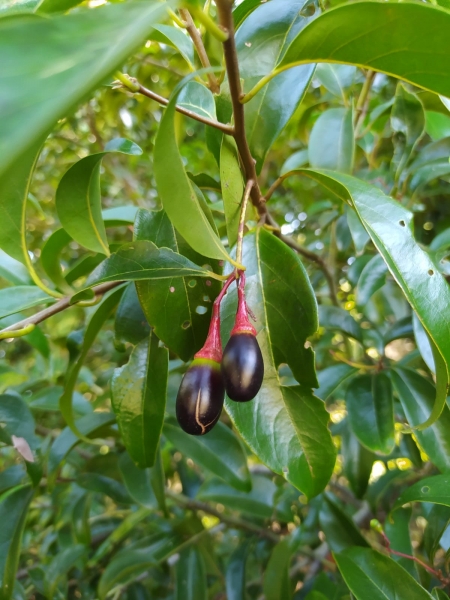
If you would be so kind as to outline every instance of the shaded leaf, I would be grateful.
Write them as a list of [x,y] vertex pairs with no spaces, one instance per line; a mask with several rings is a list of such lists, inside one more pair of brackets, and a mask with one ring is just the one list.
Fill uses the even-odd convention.
[[37,306],[55,303],[56,299],[48,295],[36,286],[28,286],[20,285],[13,287],[5,288],[0,290],[0,318]]
[[446,475],[438,475],[431,477],[422,479],[418,482],[414,484],[402,493],[395,503],[392,510],[394,511],[400,507],[407,503],[416,501],[421,502],[427,502],[435,504],[440,504],[446,506],[450,506],[450,477],[447,473]]
[[319,324],[326,329],[337,330],[341,331],[359,341],[362,341],[362,331],[360,326],[350,314],[349,312],[339,307],[323,305],[319,305]]
[[207,589],[206,569],[202,555],[197,547],[191,546],[181,552],[176,567],[176,600],[206,600],[208,596]]
[[353,546],[364,547],[369,547],[367,542],[351,519],[338,505],[329,495],[325,495],[319,514],[320,526],[324,533],[328,544],[333,552],[340,552],[345,549]]
[[263,591],[264,589],[264,596],[266,600],[286,600],[292,597],[292,589],[289,571],[289,566],[293,552],[289,538],[279,542],[274,548],[269,559],[264,576]]
[[227,230],[227,234],[230,247],[235,245],[237,238],[244,187],[244,183],[240,167],[238,151],[234,140],[224,136],[222,142],[220,154],[220,172],[221,184]]
[[353,113],[351,109],[337,108],[333,108],[327,110],[320,115],[313,127],[310,136],[308,149],[309,155],[309,162],[312,167],[317,168],[331,169],[335,171],[339,171],[350,174],[353,168],[354,156],[354,150]]
[[358,306],[362,308],[366,306],[372,295],[386,283],[386,276],[388,272],[388,269],[381,255],[378,254],[371,258],[362,271],[358,283],[356,294],[356,301]]

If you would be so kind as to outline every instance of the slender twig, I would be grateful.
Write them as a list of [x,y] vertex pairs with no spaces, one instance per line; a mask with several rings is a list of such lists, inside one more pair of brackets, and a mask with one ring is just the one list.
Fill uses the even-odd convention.
[[[139,93],[155,101],[164,106],[169,105],[169,100],[150,90],[141,85],[136,79],[121,73],[116,73],[116,77],[123,87],[133,93]],[[177,105],[176,110],[182,114],[200,122],[220,130],[227,135],[233,135],[235,131],[233,127],[202,116],[181,106]]]
[[253,180],[254,182],[251,193],[251,200],[261,216],[267,213],[266,207],[259,187],[255,165],[255,161],[251,154],[246,136],[245,127],[244,108],[240,101],[241,96],[243,96],[241,85],[238,61],[234,33],[234,26],[232,12],[232,2],[229,0],[218,0],[216,2],[220,26],[228,33],[228,38],[223,44],[226,68],[228,77],[229,86],[233,109],[234,121],[234,136],[239,153],[241,158],[247,181]]
[[[24,328],[32,324],[35,325],[64,310],[70,307],[72,298],[71,295],[63,298],[56,303],[31,316],[20,321],[1,330],[0,334],[7,332],[13,332]],[[96,297],[102,295],[122,283],[124,283],[123,282],[115,282],[110,282],[102,284],[92,289]]]
[[184,508],[196,511],[199,510],[216,517],[222,522],[238,529],[243,529],[266,538],[276,543],[280,541],[280,537],[275,533],[268,529],[256,525],[247,520],[243,520],[237,517],[226,515],[207,503],[191,499],[181,494],[174,493],[170,490],[166,489],[166,495],[171,499]]
[[286,236],[281,233],[281,230],[276,222],[268,212],[266,218],[277,237],[294,250],[309,260],[316,263],[323,273],[327,281],[332,302],[336,306],[340,306],[337,296],[334,280],[327,266],[322,258],[318,255],[300,245],[291,238]]
[[[184,22],[188,33],[192,40],[195,47],[201,63],[204,68],[210,68],[211,65],[202,40],[200,33],[196,27],[189,10],[180,7],[179,11],[180,15]],[[213,93],[218,94],[220,93],[220,86],[214,73],[208,73],[207,75],[209,84],[209,88]]]
[[354,133],[356,139],[360,129],[362,125],[368,109],[369,97],[370,90],[375,76],[376,75],[375,71],[369,70],[366,75],[366,78],[364,83],[359,97],[355,109],[355,115],[354,120],[355,126]]

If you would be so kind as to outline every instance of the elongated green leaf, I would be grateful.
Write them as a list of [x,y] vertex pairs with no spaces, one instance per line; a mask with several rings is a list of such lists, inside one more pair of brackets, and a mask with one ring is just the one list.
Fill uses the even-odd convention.
[[71,167],[61,179],[56,192],[56,208],[61,223],[68,234],[81,245],[92,251],[109,255],[109,249],[106,237],[106,231],[102,217],[100,187],[100,168],[103,157],[110,152],[118,152],[131,155],[137,155],[142,154],[142,150],[135,144],[126,139],[118,138],[109,143],[104,152],[88,156],[80,160]]
[[430,561],[433,563],[435,555],[440,545],[440,540],[450,521],[450,507],[437,504],[434,504],[427,516],[427,525],[424,534],[423,542]]
[[[421,423],[432,407],[435,395],[435,390],[432,384],[413,370],[401,368],[394,368],[391,373],[392,381],[410,425],[414,426]],[[429,457],[432,463],[442,472],[448,472],[450,468],[450,441],[448,433],[450,426],[450,409],[445,405],[441,415],[434,424],[424,431],[416,431],[415,436],[420,446]]]
[[129,342],[135,345],[149,336],[150,332],[150,328],[140,304],[137,294],[135,285],[131,283],[126,288],[121,299],[116,313],[115,324],[115,338],[117,342]]
[[[317,4],[312,4],[305,0],[283,0],[275,2],[262,3],[243,22],[236,35],[236,43],[240,67],[240,74],[244,82],[244,91],[249,91],[261,76],[269,74],[282,57],[291,41],[319,12]],[[266,154],[292,116],[307,90],[314,71],[314,65],[306,65],[281,74],[272,82],[253,100],[246,107],[246,130],[251,152],[257,161],[257,171],[261,169]]]
[[[88,94],[105,80],[146,38],[152,25],[165,13],[166,7],[156,2],[144,3],[137,2],[129,5],[109,5],[98,10],[82,9],[69,15],[57,16],[51,19],[25,16],[2,20],[0,24],[0,62],[3,66],[0,76],[2,115],[0,127],[0,174],[4,173],[23,153],[35,143],[61,118],[65,116]],[[34,52],[29,51],[31,42]],[[17,72],[22,75],[17,79]]]
[[[203,346],[209,326],[213,301],[220,291],[220,283],[214,279],[173,277],[168,279],[148,281],[136,281],[136,287],[140,303],[149,323],[155,328],[156,335],[175,353],[186,362]],[[202,265],[208,262],[215,273],[219,273],[221,269],[218,261],[205,258],[193,251],[176,231],[164,211],[152,212],[141,209],[137,215],[134,228],[134,234],[137,240],[150,240],[159,247],[164,247],[180,253],[193,262]]]
[[8,468],[4,470],[0,473],[0,494],[14,487],[24,484],[27,476],[25,467],[21,463]]
[[[48,470],[49,474],[53,474],[70,451],[80,442],[80,438],[72,432],[72,430],[67,426],[56,439],[53,443],[49,453]],[[94,412],[96,413],[86,415],[75,422],[77,429],[85,436],[94,436],[100,432],[115,421],[115,417],[113,413],[103,412]]]
[[[450,320],[446,319],[448,305],[450,305],[450,289],[444,278],[436,269],[429,255],[418,245],[413,236],[412,225],[413,215],[397,202],[384,195],[380,190],[352,177],[342,174],[320,171],[304,170],[303,173],[317,181],[344,201],[352,205],[395,279],[417,314],[431,341],[435,357],[437,381],[436,398],[432,411],[425,422],[416,427],[423,430],[436,421],[442,411],[447,395],[447,389],[450,379]],[[429,298],[434,298],[431,306]]]
[[112,403],[124,444],[133,460],[142,468],[153,466],[155,458],[163,423],[166,399],[168,364],[168,350],[159,346],[159,339],[151,332],[150,338],[139,343],[132,352],[128,364],[115,370],[112,382]]
[[240,168],[239,157],[235,141],[224,136],[222,142],[220,154],[220,175],[221,179],[222,195],[224,206],[228,240],[231,248],[236,244],[239,224],[241,203],[243,198],[244,186],[243,178]]
[[[385,521],[385,532],[390,542],[390,547],[394,550],[410,556],[413,555],[409,525],[412,512],[410,508],[399,510],[390,518]],[[392,554],[392,559],[398,563],[413,577],[417,580],[417,571],[412,560],[407,558]]]
[[403,84],[398,84],[394,102],[391,113],[391,128],[397,135],[393,138],[395,149],[393,161],[398,173],[406,164],[412,151],[424,132],[425,122],[425,114],[423,106],[416,94],[409,92]]
[[[301,32],[292,42],[279,64],[283,67],[310,62],[326,62],[352,64],[389,74],[445,96],[450,96],[450,66],[446,58],[450,50],[450,41],[445,33],[450,25],[450,12],[430,5],[407,2],[396,4],[364,1],[327,11]],[[419,28],[423,37],[431,42],[426,46],[418,45],[414,34]],[[430,70],[430,56],[433,56],[433,68]]]
[[435,365],[432,346],[426,332],[415,313],[413,313],[413,324],[414,338],[419,351],[424,361],[432,373],[435,373]]
[[323,63],[317,65],[315,75],[326,89],[338,97],[342,98],[346,103],[347,99],[346,88],[350,87],[355,81],[356,70],[355,66]]
[[25,266],[20,262],[10,256],[2,250],[0,250],[0,277],[15,285],[28,285],[32,283],[31,279]]
[[154,170],[158,191],[164,208],[174,226],[192,248],[201,254],[210,258],[223,259],[231,259],[210,223],[201,206],[195,190],[186,173],[177,145],[174,120],[175,110],[179,91],[179,87],[172,96],[161,121],[155,143],[154,156]]
[[425,478],[414,484],[402,493],[393,506],[393,511],[407,503],[416,501],[421,502],[427,502],[435,504],[440,504],[446,506],[450,506],[450,477],[447,473],[446,475],[437,475],[429,478]]
[[370,450],[389,455],[395,446],[394,427],[394,416],[392,390],[389,378],[383,372],[375,375],[362,375],[353,379],[347,388],[346,401],[350,425],[358,440]]
[[290,544],[289,537],[278,543],[272,551],[265,573],[263,587],[265,600],[279,600],[290,599],[292,596],[292,586],[289,574],[289,566],[292,556],[293,550]]
[[[331,475],[335,458],[335,452],[327,426],[328,415],[322,402],[306,387],[317,386],[314,368],[314,356],[311,348],[305,348],[306,338],[313,334],[317,327],[317,310],[314,296],[303,266],[297,256],[283,243],[263,229],[259,229],[244,238],[243,259],[247,269],[247,300],[256,317],[257,339],[263,353],[265,374],[261,390],[252,402],[238,404],[226,399],[226,408],[242,437],[260,459],[276,472],[282,474],[293,484],[310,497],[321,491]],[[222,315],[224,332],[229,332],[234,322],[236,307],[236,293],[233,288],[224,299]],[[281,387],[277,367],[283,363],[287,363],[301,386]],[[283,308],[279,303],[279,297],[283,297]],[[229,338],[224,335],[224,343]]]
[[350,486],[356,497],[361,498],[363,497],[367,489],[374,461],[376,460],[376,455],[362,445],[348,426],[343,434],[341,440],[341,453],[343,461],[343,471],[349,482]]
[[333,552],[340,552],[345,549],[353,546],[364,547],[369,547],[367,542],[351,519],[338,505],[329,495],[325,495],[319,514],[320,526],[325,534],[327,542]]
[[438,600],[448,600],[449,596],[447,595],[445,591],[439,588],[434,588],[432,594],[433,592],[433,597]]
[[319,372],[318,377],[319,387],[316,393],[324,402],[334,391],[338,389],[341,384],[350,377],[358,372],[358,370],[344,363],[331,366]]
[[150,469],[142,469],[137,466],[126,451],[120,457],[118,465],[126,488],[131,497],[142,506],[148,509],[156,507],[156,499],[152,487],[150,473]]
[[208,595],[207,590],[207,584],[205,563],[201,554],[197,547],[191,546],[182,552],[176,566],[176,600],[207,600]]
[[64,384],[64,391],[60,399],[60,411],[70,429],[76,435],[85,441],[89,442],[88,438],[78,429],[74,418],[72,404],[72,398],[78,375],[86,357],[88,352],[104,323],[118,303],[123,292],[123,287],[113,290],[105,296],[91,317],[86,329],[80,353],[76,361],[68,370]]
[[16,287],[5,288],[0,291],[0,318],[40,305],[45,305],[54,303],[56,299],[48,295],[36,286],[14,286]]
[[213,94],[211,92],[207,87],[195,81],[191,81],[187,85],[183,87],[178,97],[177,105],[181,106],[203,117],[216,120],[216,108]]
[[165,25],[156,25],[150,35],[150,39],[167,44],[177,49],[193,71],[194,68],[194,46],[190,37],[180,29],[173,26]]
[[150,279],[166,279],[175,277],[190,276],[209,277],[218,278],[215,274],[210,271],[196,265],[182,255],[178,254],[167,248],[158,248],[150,241],[141,240],[122,245],[119,250],[103,261],[93,272],[89,277],[85,289],[101,283],[117,281],[136,281]]
[[0,440],[5,444],[12,445],[12,436],[25,439],[31,448],[36,448],[35,431],[35,422],[32,414],[27,404],[21,397],[11,394],[2,394],[0,397]]
[[163,431],[165,437],[185,456],[189,457],[196,463],[222,479],[227,483],[239,490],[247,492],[251,490],[251,482],[248,470],[246,455],[240,441],[228,427],[219,421],[211,432],[207,436],[193,437],[183,432],[172,416],[165,420]]
[[226,588],[227,600],[245,600],[245,577],[246,563],[249,551],[250,542],[248,540],[243,543],[241,543],[231,555],[226,568]]
[[76,480],[77,485],[87,490],[108,496],[115,502],[121,504],[132,504],[132,500],[128,494],[125,487],[119,482],[111,477],[106,476],[98,473],[80,473]]
[[52,233],[41,250],[40,260],[45,272],[55,284],[57,286],[62,290],[71,293],[72,290],[65,280],[60,263],[60,254],[63,248],[72,241],[72,237],[63,229],[61,228]]
[[385,284],[388,271],[386,264],[381,255],[375,255],[367,264],[361,273],[358,283],[356,297],[357,306],[364,308],[373,294]]
[[24,528],[29,505],[33,496],[33,491],[30,486],[26,485],[14,488],[5,493],[0,496],[0,521],[3,525],[0,529],[0,588],[2,600],[10,600],[13,596],[14,583],[18,566],[21,547],[22,535]]
[[67,548],[53,558],[49,564],[46,567],[44,586],[46,597],[52,600],[56,592],[57,587],[63,577],[74,567],[77,562],[86,552],[86,547],[81,544],[77,544]]
[[404,600],[429,600],[433,597],[421,586],[400,566],[390,558],[371,549],[357,548],[351,548],[333,556],[346,583],[357,600]]
[[315,123],[311,132],[308,149],[309,155],[309,161],[312,167],[317,168],[331,169],[339,172],[351,173],[353,167],[355,146],[354,145],[353,118],[353,113],[351,109],[338,108],[332,108],[322,113]]
[[332,330],[338,330],[343,332],[357,340],[362,341],[362,331],[360,326],[350,314],[349,312],[338,307],[333,306],[319,305],[319,322],[321,327]]

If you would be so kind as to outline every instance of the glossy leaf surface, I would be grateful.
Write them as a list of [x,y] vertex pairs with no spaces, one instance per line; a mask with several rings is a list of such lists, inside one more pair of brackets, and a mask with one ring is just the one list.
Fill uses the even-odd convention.
[[353,113],[351,109],[337,108],[333,108],[322,113],[314,125],[311,132],[308,149],[310,165],[314,168],[320,168],[329,169],[346,173],[351,173],[353,167],[354,157],[354,150]]
[[14,287],[11,287],[0,290],[0,318],[19,312],[26,309],[41,305],[46,305],[54,303],[56,299],[48,295],[36,286],[18,286]]
[[349,516],[344,511],[329,495],[325,495],[319,514],[320,525],[325,534],[327,542],[333,552],[340,552],[345,549],[353,546],[364,547],[369,545]]
[[[309,62],[327,62],[353,64],[389,74],[445,96],[450,96],[450,70],[446,56],[450,50],[450,42],[444,32],[450,24],[450,13],[437,7],[409,2],[392,4],[365,1],[338,7],[321,15],[294,39],[279,64],[283,66]],[[423,38],[430,41],[426,48],[416,44],[415,32],[419,29]],[[433,56],[433,70],[429,69],[430,54]]]
[[207,600],[207,589],[206,570],[203,558],[201,553],[197,547],[192,546],[181,552],[176,568],[176,600]]
[[[129,6],[115,5],[104,7],[99,11],[84,9],[71,14],[50,19],[25,16],[2,20],[0,27],[0,61],[4,66],[0,78],[0,88],[2,92],[2,119],[0,129],[0,173],[4,172],[24,151],[36,142],[61,118],[65,116],[91,91],[104,81],[144,40],[151,27],[165,12],[165,6],[152,2],[144,5],[137,3]],[[17,85],[16,74],[21,73],[20,85]],[[92,62],[92,55],[102,58]],[[33,53],[29,52],[30,43],[33,47]],[[112,38],[116,43],[111,46]],[[66,57],[71,57],[69,64]],[[31,96],[34,102],[29,102]]]
[[[247,302],[256,315],[257,339],[264,358],[265,375],[261,390],[252,402],[242,403],[226,402],[226,408],[242,437],[262,461],[276,472],[283,473],[288,480],[309,496],[319,493],[327,481],[333,467],[335,453],[327,426],[328,416],[322,403],[306,386],[317,386],[314,368],[314,356],[312,350],[304,348],[306,338],[314,332],[317,327],[316,305],[304,268],[296,255],[272,235],[262,229],[244,238],[243,259],[247,267],[246,276]],[[224,331],[231,331],[236,309],[236,294],[234,290],[225,297],[223,315]],[[277,367],[282,363],[287,363],[298,381],[305,386],[281,387]],[[280,296],[284,298],[282,312],[277,300]]]
[[167,349],[160,347],[158,338],[152,333],[149,339],[141,342],[134,349],[127,365],[115,370],[112,382],[112,402],[124,443],[131,457],[141,468],[150,467],[154,464],[164,417],[167,386],[168,354]]
[[447,473],[446,475],[438,475],[424,479],[414,484],[402,493],[395,503],[393,508],[394,512],[398,508],[409,502],[427,502],[435,504],[440,504],[446,506],[450,506],[450,477]]
[[375,255],[367,264],[362,271],[358,282],[356,298],[357,305],[363,308],[367,303],[375,292],[385,284],[388,271],[388,269],[381,255]]
[[237,238],[240,215],[240,208],[243,196],[244,188],[244,184],[240,166],[238,152],[235,142],[224,135],[222,142],[220,153],[220,170],[222,195],[224,206],[227,231],[228,240],[231,248],[235,245]]

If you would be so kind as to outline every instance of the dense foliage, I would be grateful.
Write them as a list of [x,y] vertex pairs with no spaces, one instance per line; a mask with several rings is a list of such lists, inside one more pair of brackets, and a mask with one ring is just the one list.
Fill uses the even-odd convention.
[[[450,585],[450,409],[446,399],[450,378],[450,207],[450,4],[445,0],[395,2],[323,0],[255,0],[176,3],[90,0],[4,0],[0,1],[0,551],[0,600],[79,598],[87,599],[303,600],[449,600]],[[256,398],[247,402],[226,401],[219,421],[206,435],[187,435],[177,423],[175,404],[180,381],[206,339],[214,302],[226,279],[245,269],[245,292],[264,362],[264,380]],[[221,303],[222,342],[227,344],[235,317],[238,293],[233,281]]]

